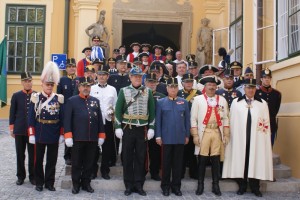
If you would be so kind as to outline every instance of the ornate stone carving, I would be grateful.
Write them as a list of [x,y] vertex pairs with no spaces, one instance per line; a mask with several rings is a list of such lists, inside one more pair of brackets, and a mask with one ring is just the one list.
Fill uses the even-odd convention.
[[[86,34],[90,37],[90,41],[94,36],[99,36],[100,38],[100,46],[105,49],[105,57],[109,59],[110,47],[108,43],[110,36],[110,35],[107,28],[104,24],[105,20],[105,16],[106,12],[105,10],[100,11],[99,20],[95,23],[92,24],[85,29]],[[90,33],[90,30],[92,30],[92,33]],[[104,36],[105,34],[105,38]]]
[[197,36],[197,41],[196,60],[201,68],[204,64],[212,64],[213,40],[213,29],[210,27],[208,25],[210,21],[210,20],[206,18],[202,18],[201,21],[202,26],[199,30]]

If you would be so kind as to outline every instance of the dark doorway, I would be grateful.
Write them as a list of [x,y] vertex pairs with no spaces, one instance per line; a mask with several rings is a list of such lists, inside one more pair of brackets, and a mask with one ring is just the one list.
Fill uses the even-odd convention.
[[[148,43],[152,46],[158,44],[162,45],[165,49],[171,47],[175,52],[180,49],[181,27],[181,23],[157,22],[123,21],[122,40],[122,44],[126,45],[127,49],[127,53],[129,53],[133,50],[130,49],[130,44],[134,42],[144,43]],[[153,52],[152,48],[149,52]]]

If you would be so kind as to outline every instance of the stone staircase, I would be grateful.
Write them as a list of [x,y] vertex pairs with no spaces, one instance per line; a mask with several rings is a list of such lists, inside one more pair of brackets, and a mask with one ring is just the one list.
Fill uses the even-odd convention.
[[[265,181],[261,181],[261,192],[300,192],[300,179],[296,179],[291,177],[291,169],[287,166],[281,164],[280,158],[277,154],[273,154],[274,176],[277,180],[275,182]],[[122,168],[119,164],[119,166],[111,167],[110,170],[111,170],[110,174],[111,178],[110,180],[106,180],[102,178],[100,173],[98,173],[98,177],[92,181],[91,185],[94,189],[114,191],[124,191],[124,186],[122,176]],[[72,185],[71,180],[71,166],[66,166],[63,172],[62,171],[63,175],[59,178],[57,186],[63,189],[71,189]],[[197,186],[197,180],[190,179],[187,173],[182,181],[182,191],[195,191]],[[148,173],[144,187],[145,191],[160,191],[160,182],[152,180]],[[221,191],[237,191],[238,187],[235,181],[229,180],[220,180],[220,185]],[[211,169],[208,165],[206,172],[205,186],[205,190],[210,191],[212,182],[211,177]]]

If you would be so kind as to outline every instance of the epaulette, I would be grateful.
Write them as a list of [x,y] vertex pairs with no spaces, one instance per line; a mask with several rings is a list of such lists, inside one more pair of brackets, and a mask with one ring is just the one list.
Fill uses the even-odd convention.
[[37,93],[32,93],[31,97],[30,101],[31,99],[31,102],[35,103],[34,104],[38,103],[39,99],[40,92],[39,94],[39,92]]
[[61,94],[56,94],[58,98],[58,102],[62,104],[64,103],[64,96]]

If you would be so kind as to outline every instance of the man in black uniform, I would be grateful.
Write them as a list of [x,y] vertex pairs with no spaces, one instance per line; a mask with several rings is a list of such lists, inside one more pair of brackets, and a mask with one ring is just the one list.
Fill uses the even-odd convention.
[[[197,172],[197,160],[195,154],[194,156],[195,147],[192,136],[190,135],[189,143],[184,147],[184,154],[183,161],[182,176],[180,177],[184,178],[185,171],[187,165],[189,168],[189,176],[194,179],[198,179]],[[191,110],[191,108],[194,97],[201,95],[200,91],[196,89],[193,89],[193,85],[194,79],[193,74],[189,73],[183,75],[182,80],[183,89],[178,91],[178,95],[176,96],[183,98],[187,101],[189,106],[189,110]]]
[[158,60],[159,61],[153,61],[151,65],[150,66],[150,73],[152,73],[156,74],[156,78],[159,83],[157,85],[156,91],[161,93],[165,95],[167,95],[167,86],[166,84],[159,81],[159,78],[161,78],[161,74],[160,71],[163,65],[164,66],[165,66],[163,62]]
[[259,89],[259,90],[256,91],[256,95],[265,100],[268,104],[270,120],[271,132],[271,141],[272,147],[273,147],[276,136],[278,126],[277,125],[276,117],[278,113],[280,107],[281,101],[281,93],[277,90],[271,87],[272,72],[268,68],[264,70],[262,70],[261,77],[262,84]]
[[[64,103],[66,103],[66,100],[73,96],[75,88],[77,85],[78,79],[76,79],[76,73],[75,75],[76,69],[76,62],[74,58],[69,58],[71,59],[67,59],[66,64],[66,69],[67,75],[60,78],[60,81],[57,87],[57,94],[61,94],[63,95],[65,100]],[[67,165],[71,165],[71,148],[65,146],[64,157],[66,166]]]
[[31,184],[35,185],[34,170],[34,145],[29,143],[28,142],[27,128],[28,128],[27,120],[28,116],[29,105],[32,92],[32,75],[28,72],[23,72],[21,75],[21,82],[24,89],[13,94],[11,101],[9,121],[10,135],[15,139],[15,143],[17,162],[17,176],[18,180],[16,182],[17,185],[22,185],[26,177],[25,162],[24,164],[25,158],[25,151],[27,145],[28,157],[28,165],[29,179]]
[[99,100],[96,98],[89,95],[91,89],[90,78],[81,77],[79,80],[79,95],[74,96],[69,99],[66,105],[64,119],[64,132],[65,142],[68,147],[72,147],[72,180],[73,186],[72,193],[75,194],[79,193],[81,184],[82,189],[90,193],[94,193],[94,189],[90,185],[91,180],[90,177],[97,148],[97,144],[101,146],[104,142],[105,136]]
[[241,92],[237,91],[236,88],[233,88],[234,81],[233,78],[233,70],[227,69],[226,71],[225,69],[223,81],[224,83],[224,88],[221,88],[216,91],[216,94],[223,96],[226,100],[228,104],[229,110],[231,105],[231,104],[233,100],[234,99],[242,96]]
[[[151,179],[158,181],[162,180],[161,179],[159,175],[159,171],[161,163],[161,149],[159,145],[156,142],[155,138],[153,138],[148,141],[149,149],[149,159],[150,163],[149,167],[150,169]],[[145,84],[146,87],[152,90],[152,93],[155,100],[155,103],[160,99],[165,97],[165,95],[156,91],[156,89],[158,82],[156,78],[156,74],[152,73],[146,75]]]
[[118,72],[120,73],[116,74],[112,74],[109,78],[107,84],[108,84],[116,88],[117,92],[118,94],[120,90],[120,89],[129,85],[130,85],[130,82],[129,77],[126,71],[127,71],[127,64],[126,57],[123,55],[118,55],[116,59]]

